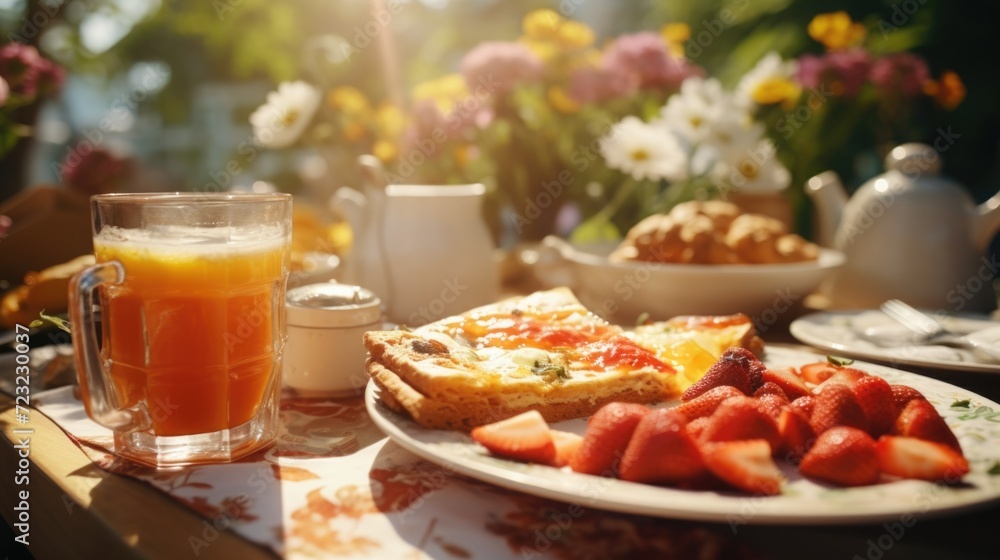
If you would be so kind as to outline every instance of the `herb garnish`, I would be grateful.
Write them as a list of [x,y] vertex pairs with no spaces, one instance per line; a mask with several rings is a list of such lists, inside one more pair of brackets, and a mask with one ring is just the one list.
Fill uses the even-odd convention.
[[848,366],[854,363],[853,359],[831,356],[826,356],[828,362],[834,366],[843,367]]
[[1000,475],[1000,461],[996,461],[993,465],[987,472],[988,474],[993,475]]
[[956,401],[950,406],[953,408],[960,408],[969,409],[971,403],[969,399],[964,400]]
[[543,362],[536,360],[531,368],[532,373],[543,377],[550,382],[558,380],[562,380],[569,379],[570,377],[564,366],[554,364],[550,362]]

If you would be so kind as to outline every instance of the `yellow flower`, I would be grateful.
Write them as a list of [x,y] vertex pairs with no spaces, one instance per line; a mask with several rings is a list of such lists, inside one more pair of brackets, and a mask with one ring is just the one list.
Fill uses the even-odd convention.
[[573,50],[586,48],[594,44],[595,36],[593,30],[585,24],[577,21],[568,20],[561,23],[558,27],[558,43],[564,47]]
[[464,77],[460,74],[454,73],[423,82],[413,88],[412,97],[414,101],[429,100],[433,102],[441,113],[445,115],[451,112],[452,108],[456,103],[465,99],[470,95]]
[[379,140],[374,143],[372,151],[375,156],[384,163],[387,163],[395,159],[397,154],[397,150],[394,144],[385,140]]
[[390,103],[382,103],[376,110],[375,119],[378,132],[381,137],[394,139],[399,137],[402,133],[406,125],[406,116],[400,108]]
[[665,25],[661,28],[660,33],[667,45],[668,49],[674,56],[679,57],[684,56],[684,43],[689,40],[691,34],[689,26],[683,23],[671,23]]
[[936,104],[940,107],[946,110],[954,110],[964,99],[966,95],[966,89],[958,74],[952,71],[945,71],[939,81],[929,80],[924,85],[924,92],[933,98]]
[[560,53],[558,46],[554,42],[535,40],[525,37],[520,40],[520,42],[529,48],[538,58],[547,63],[555,59]]
[[327,102],[330,107],[350,115],[360,115],[366,113],[370,110],[370,105],[368,100],[362,92],[355,88],[348,86],[341,86],[330,91],[327,97]]
[[867,32],[862,24],[853,22],[848,13],[844,11],[840,11],[831,13],[817,14],[808,25],[808,32],[811,37],[821,43],[829,50],[843,50],[860,44],[865,38]]
[[547,9],[540,9],[528,13],[522,20],[522,27],[524,35],[530,39],[546,41],[559,39],[559,27],[565,21],[563,17],[554,11]]
[[550,87],[547,92],[547,98],[550,104],[554,108],[558,111],[565,114],[573,114],[579,112],[580,108],[580,104],[571,98],[563,87]]
[[801,86],[790,80],[780,77],[775,76],[762,80],[751,92],[751,98],[757,103],[761,105],[768,105],[781,103],[786,106],[797,101],[801,93]]

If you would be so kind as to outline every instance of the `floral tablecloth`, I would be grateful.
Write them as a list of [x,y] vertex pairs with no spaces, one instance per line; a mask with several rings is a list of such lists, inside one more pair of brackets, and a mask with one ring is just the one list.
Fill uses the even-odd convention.
[[237,463],[159,470],[117,458],[110,453],[111,433],[89,420],[70,386],[38,394],[39,410],[58,423],[101,469],[143,480],[205,517],[202,533],[188,536],[194,555],[209,554],[219,531],[230,530],[287,558],[343,557],[400,558],[594,558],[643,557],[699,559],[757,557],[738,543],[726,528],[606,512],[538,498],[478,482],[418,458],[386,438],[370,420],[361,397],[343,400],[316,400],[283,395],[281,410],[283,429],[276,446]]

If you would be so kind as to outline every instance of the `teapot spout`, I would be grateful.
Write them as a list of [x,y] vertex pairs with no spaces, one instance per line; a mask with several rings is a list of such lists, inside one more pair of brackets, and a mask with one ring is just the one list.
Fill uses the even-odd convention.
[[836,235],[847,200],[846,192],[838,175],[832,171],[826,171],[811,178],[807,181],[805,191],[813,201],[816,208],[817,225],[816,230],[816,240],[819,245],[826,247],[833,247]]
[[986,252],[990,242],[1000,229],[1000,193],[998,193],[977,207],[977,214],[973,217],[971,232],[973,241],[977,249],[981,252]]

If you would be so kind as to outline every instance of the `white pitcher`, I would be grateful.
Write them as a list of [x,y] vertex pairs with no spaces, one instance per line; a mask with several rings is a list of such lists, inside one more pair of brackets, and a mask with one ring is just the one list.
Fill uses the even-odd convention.
[[349,222],[354,234],[354,242],[345,269],[345,280],[365,287],[376,293],[386,305],[389,320],[410,326],[420,325],[494,301],[498,298],[499,277],[492,238],[480,213],[486,189],[482,184],[454,185],[384,185],[380,178],[385,176],[373,161],[363,156],[362,163],[367,175],[363,193],[347,187],[340,188],[331,199],[331,207]]

